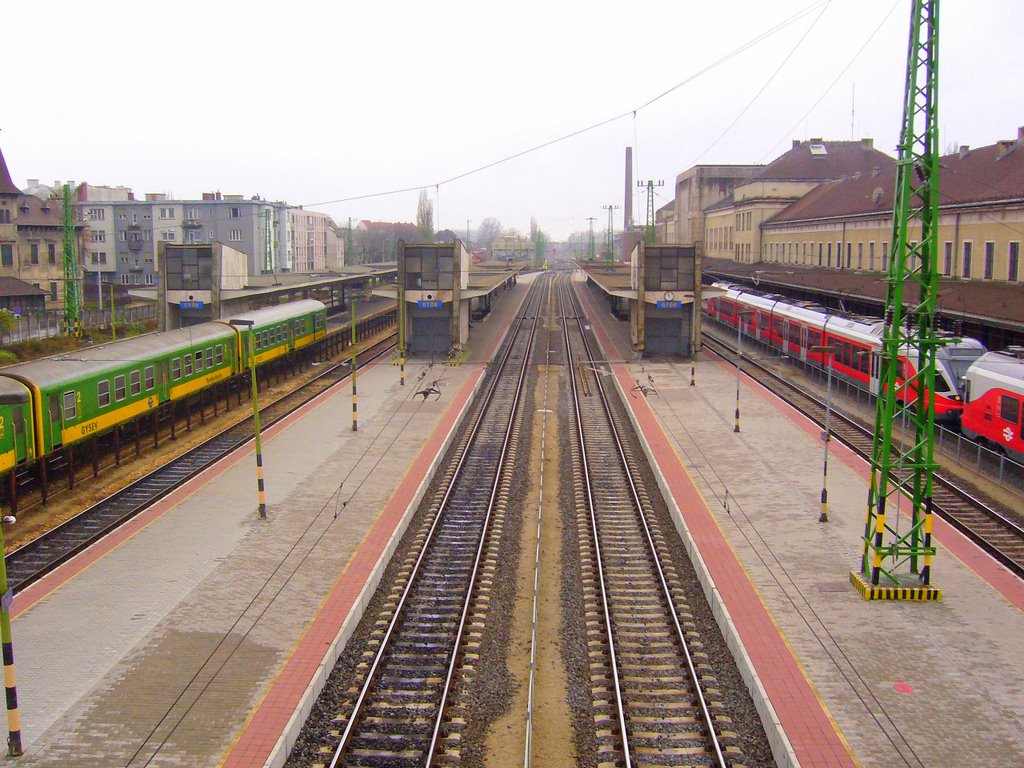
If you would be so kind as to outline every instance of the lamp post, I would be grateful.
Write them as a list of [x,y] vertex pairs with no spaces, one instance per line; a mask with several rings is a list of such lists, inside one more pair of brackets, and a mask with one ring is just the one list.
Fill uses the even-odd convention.
[[819,353],[823,355],[823,362],[827,367],[827,384],[825,421],[823,438],[824,442],[823,479],[820,501],[821,507],[819,518],[819,523],[825,523],[829,521],[828,514],[827,481],[830,435],[830,409],[832,374],[832,358],[835,353],[835,347],[830,345],[809,346],[808,351]]
[[736,375],[736,391],[735,414],[734,433],[740,433],[740,382],[742,353],[741,340],[741,334],[743,318],[748,317],[754,314],[754,310],[742,310],[737,307],[737,352]]
[[233,319],[228,322],[232,325],[241,326],[247,329],[247,352],[251,383],[251,398],[253,405],[254,435],[258,497],[258,511],[260,519],[267,520],[267,513],[263,469],[259,415],[257,377],[256,371],[254,337],[254,320]]
[[[19,708],[16,687],[12,636],[9,610],[13,601],[13,591],[8,588],[2,529],[0,526],[0,638],[2,638],[2,653],[5,683],[8,732],[8,757],[17,757],[23,755]],[[2,524],[13,524],[16,519],[12,516],[4,516]]]

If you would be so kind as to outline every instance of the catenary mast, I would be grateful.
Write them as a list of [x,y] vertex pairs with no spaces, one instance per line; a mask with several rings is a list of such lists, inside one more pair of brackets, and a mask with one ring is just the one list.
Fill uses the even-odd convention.
[[[932,562],[936,551],[932,539],[932,497],[934,465],[934,388],[936,348],[945,341],[938,339],[935,326],[939,164],[937,108],[938,88],[938,0],[912,0],[903,121],[897,165],[891,256],[887,284],[884,335],[879,359],[870,363],[880,366],[871,477],[859,573],[851,574],[854,584],[866,599],[940,600],[942,591],[932,586]],[[900,509],[905,503],[910,506],[910,526]],[[902,440],[894,432],[903,428]]]

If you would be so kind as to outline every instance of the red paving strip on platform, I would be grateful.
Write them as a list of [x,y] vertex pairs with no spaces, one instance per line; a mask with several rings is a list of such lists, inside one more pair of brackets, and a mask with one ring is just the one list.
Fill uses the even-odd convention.
[[[666,482],[739,634],[741,640],[796,755],[802,766],[853,767],[857,765],[837,731],[818,696],[782,636],[750,579],[681,463],[658,419],[644,399],[627,402],[647,440]],[[617,348],[606,330],[603,317],[592,325],[603,347],[609,351]],[[611,366],[623,391],[631,390],[633,383],[626,365],[616,364]],[[582,292],[589,305],[588,290]]]
[[[81,553],[57,568],[15,596],[11,614],[13,620],[121,545],[183,501],[201,489],[254,452],[254,441],[250,440],[168,494],[155,502],[127,522],[121,525]],[[282,419],[260,433],[264,441],[271,439],[296,421],[322,405],[331,397],[338,394],[342,385],[349,381],[347,376]],[[379,364],[373,362],[365,366],[367,371]],[[254,489],[253,510],[257,504]]]
[[446,437],[473,393],[477,382],[484,375],[482,369],[470,375],[417,455],[402,481],[355,552],[317,614],[244,728],[222,764],[226,768],[254,768],[265,764],[307,688],[323,662],[326,650],[334,640],[422,482],[443,445]]
[[[936,516],[932,519],[934,539],[975,574],[986,582],[1018,610],[1024,611],[1024,582],[962,533],[940,517]],[[749,379],[750,389],[765,402],[769,404],[804,432],[820,440],[821,428],[798,410]],[[870,463],[847,446],[837,440],[832,443],[830,455],[835,457],[866,482],[870,484]],[[941,552],[933,565],[937,588],[941,588]],[[726,369],[732,368],[731,364],[724,361],[719,364]],[[910,520],[910,509],[905,507],[902,512]]]

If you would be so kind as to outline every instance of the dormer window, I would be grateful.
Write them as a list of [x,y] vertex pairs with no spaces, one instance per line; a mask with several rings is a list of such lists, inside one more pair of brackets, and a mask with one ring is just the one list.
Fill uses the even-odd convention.
[[810,144],[809,149],[812,156],[823,156],[827,155],[827,147],[823,144]]

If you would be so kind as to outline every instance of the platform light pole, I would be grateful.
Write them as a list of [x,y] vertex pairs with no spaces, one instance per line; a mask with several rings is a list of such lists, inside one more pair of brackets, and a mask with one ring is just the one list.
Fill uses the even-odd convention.
[[255,356],[254,333],[254,320],[231,319],[228,324],[245,327],[248,331],[247,338],[247,349],[251,383],[251,398],[253,405],[254,435],[258,497],[258,511],[260,519],[266,520],[267,516],[260,429],[257,378]]
[[351,314],[351,371],[352,393],[352,432],[358,431],[357,407],[357,386],[356,353],[356,302],[354,295],[350,302]]
[[818,345],[809,347],[808,351],[815,352],[823,355],[823,362],[827,367],[826,411],[823,437],[824,441],[823,480],[820,499],[821,509],[818,522],[823,523],[829,522],[828,513],[827,481],[829,450],[831,436],[830,431],[831,397],[833,358],[835,354],[835,347],[831,345]]
[[740,384],[742,355],[741,334],[743,318],[754,315],[754,310],[742,310],[737,307],[737,352],[736,375],[736,393],[735,410],[734,433],[740,433]]

